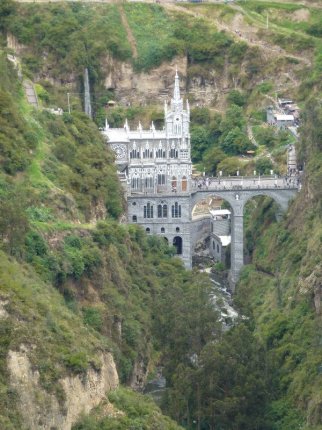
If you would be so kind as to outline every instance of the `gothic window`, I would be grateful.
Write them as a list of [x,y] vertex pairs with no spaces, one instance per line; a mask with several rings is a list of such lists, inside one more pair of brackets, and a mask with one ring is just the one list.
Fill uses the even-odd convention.
[[176,227],[176,232],[180,232],[180,228],[178,227]]
[[143,152],[143,157],[144,159],[149,158],[150,158],[150,151],[149,149],[145,149]]
[[165,185],[166,183],[165,174],[158,174],[157,181],[158,181],[158,185]]
[[149,234],[150,232],[150,228],[146,228],[146,233]]
[[144,179],[144,184],[146,189],[150,189],[153,188],[153,177],[151,176],[149,176]]
[[138,216],[134,215],[132,217],[132,222],[135,223],[137,222],[137,217]]
[[165,228],[163,227],[161,227],[161,233],[165,233]]
[[177,178],[174,176],[173,175],[171,182],[171,186],[173,191],[176,190],[177,186]]
[[213,240],[213,250],[215,250],[215,242]]
[[166,152],[160,148],[156,151],[156,157],[159,158],[166,158]]
[[181,218],[181,205],[177,204],[179,203],[177,202],[173,205],[172,206],[172,218]]
[[153,218],[153,205],[150,205],[152,204],[148,202],[144,207],[144,218]]
[[138,177],[133,177],[131,180],[131,188],[134,189],[139,189],[140,187],[140,178]]
[[182,178],[181,187],[182,191],[187,191],[187,180],[186,176],[183,176]]
[[211,223],[211,232],[213,232],[213,227],[214,229],[213,224],[213,223]]
[[131,159],[135,159],[140,158],[140,152],[136,149],[134,149],[130,151],[130,157]]
[[167,205],[165,204],[159,204],[157,208],[157,213],[158,218],[167,218]]
[[218,254],[220,250],[219,248],[219,245],[217,243],[217,250]]
[[169,154],[170,158],[178,158],[178,153],[177,149],[173,148],[171,148]]

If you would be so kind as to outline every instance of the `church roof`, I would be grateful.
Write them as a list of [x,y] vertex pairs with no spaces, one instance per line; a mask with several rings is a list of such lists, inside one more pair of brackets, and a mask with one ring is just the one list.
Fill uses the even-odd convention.
[[135,140],[139,141],[140,140],[156,140],[165,139],[166,135],[164,130],[127,130],[124,128],[110,128],[103,130],[103,134],[108,137],[110,143],[130,143],[130,141]]

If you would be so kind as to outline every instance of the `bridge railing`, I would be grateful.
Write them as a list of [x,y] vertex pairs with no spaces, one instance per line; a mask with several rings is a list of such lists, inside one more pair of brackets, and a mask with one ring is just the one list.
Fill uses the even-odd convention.
[[271,189],[300,189],[301,187],[300,177],[298,176],[285,177],[265,176],[254,176],[248,177],[234,176],[232,177],[199,178],[194,179],[192,182],[192,188],[194,191],[201,190],[242,190]]
[[127,192],[128,196],[185,196],[200,191],[228,191],[270,189],[301,189],[301,185],[300,176],[281,177],[267,176],[249,176],[245,177],[237,176],[232,176],[228,177],[213,177],[203,178],[205,177],[191,179],[190,187],[185,191],[169,186],[149,188],[132,189],[128,183]]

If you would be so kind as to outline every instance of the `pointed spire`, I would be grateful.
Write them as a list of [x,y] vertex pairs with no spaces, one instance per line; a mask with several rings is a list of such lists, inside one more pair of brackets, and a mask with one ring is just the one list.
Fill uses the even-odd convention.
[[109,125],[107,121],[107,118],[105,118],[105,130],[107,131],[109,129]]
[[151,131],[155,132],[153,131],[155,131],[155,126],[153,120],[151,123]]
[[138,129],[137,127],[138,131],[142,132],[140,131],[142,131],[142,126],[140,121],[139,120]]
[[126,118],[124,126],[124,129],[127,131],[129,131],[129,126],[127,118]]
[[179,101],[181,99],[180,96],[180,92],[179,79],[177,67],[176,66],[175,82],[174,91],[174,95],[173,97],[174,101]]

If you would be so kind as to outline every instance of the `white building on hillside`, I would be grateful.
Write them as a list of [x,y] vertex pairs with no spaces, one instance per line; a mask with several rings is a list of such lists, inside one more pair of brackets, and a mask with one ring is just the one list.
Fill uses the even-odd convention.
[[188,100],[186,104],[186,111],[183,107],[183,100],[180,96],[179,79],[177,72],[175,78],[174,92],[170,107],[165,102],[164,109],[165,128],[156,131],[153,122],[149,130],[143,130],[140,122],[136,130],[131,130],[126,120],[123,128],[110,128],[107,123],[103,132],[107,139],[109,144],[116,154],[116,161],[119,170],[127,181],[129,194],[138,193],[153,193],[160,194],[171,191],[176,192],[186,192],[190,190],[191,165],[190,152],[190,135],[189,131],[190,119],[190,110]]

